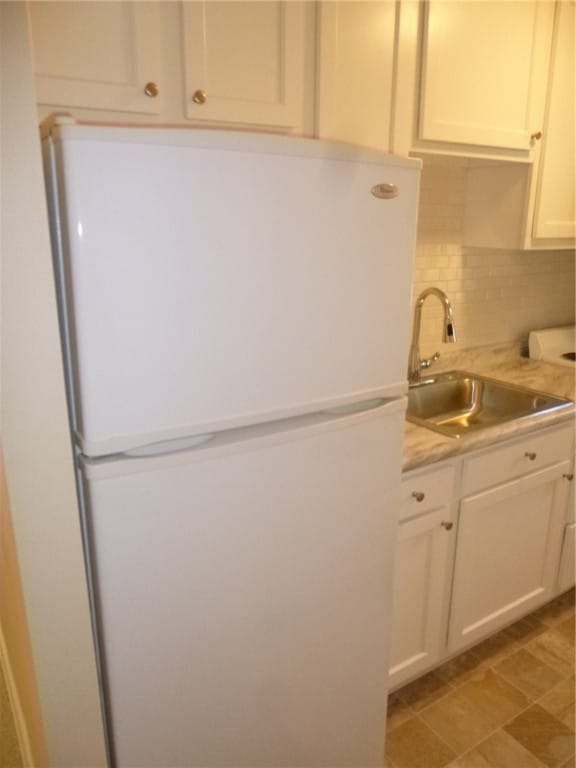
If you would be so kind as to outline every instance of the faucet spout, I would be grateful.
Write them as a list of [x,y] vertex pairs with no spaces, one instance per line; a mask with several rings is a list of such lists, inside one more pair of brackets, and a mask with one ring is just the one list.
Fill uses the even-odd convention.
[[435,296],[441,301],[444,312],[443,332],[442,341],[452,343],[456,342],[456,334],[452,308],[451,304],[446,294],[436,287],[430,287],[421,292],[417,299],[415,304],[411,346],[410,347],[408,369],[408,382],[413,383],[420,381],[420,369],[429,367],[431,363],[439,357],[439,352],[429,360],[420,360],[419,342],[421,326],[422,307],[426,298],[431,295]]

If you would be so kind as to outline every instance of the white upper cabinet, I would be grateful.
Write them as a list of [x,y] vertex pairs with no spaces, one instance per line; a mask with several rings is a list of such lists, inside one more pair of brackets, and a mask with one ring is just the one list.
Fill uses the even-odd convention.
[[576,236],[574,179],[575,159],[575,47],[574,43],[575,29],[575,3],[565,1],[557,3],[555,30],[548,90],[547,107],[538,172],[532,233],[534,240],[550,238],[572,238]]
[[304,9],[301,2],[275,2],[268,0],[253,2],[215,2],[208,0],[204,2],[182,2],[182,24],[185,76],[185,115],[191,119],[277,127],[291,129],[301,127],[303,120]]
[[313,132],[314,37],[314,5],[292,0],[221,1],[213,0],[189,2],[116,2],[84,0],[61,2],[43,1],[30,3],[30,23],[34,54],[37,92],[41,115],[60,108],[81,118],[189,124],[191,120],[270,128],[283,131]]
[[552,43],[546,91],[546,106],[541,138],[536,149],[532,166],[507,163],[492,166],[476,164],[469,167],[464,232],[464,244],[469,246],[526,249],[574,248],[576,232],[575,211],[575,146],[574,142],[575,120],[575,86],[574,47],[575,3],[571,0],[563,0],[556,3],[542,3],[555,11]]
[[159,59],[158,8],[155,3],[142,2],[36,2],[30,3],[30,21],[33,44],[38,103],[47,105],[140,113],[154,115],[160,113],[162,106],[162,87]]
[[530,149],[531,135],[542,128],[541,90],[534,94],[542,64],[538,58],[537,36],[550,27],[549,16],[550,4],[534,2],[447,2],[443,0],[431,0],[424,6],[424,25],[419,135],[423,139],[523,150]]
[[512,159],[530,161],[530,152],[537,134],[542,131],[543,124],[546,79],[552,32],[553,4],[548,2],[485,0],[481,2],[463,2],[459,0],[433,0],[415,5],[408,0],[403,5],[399,39],[401,47],[398,74],[397,123],[412,150]]
[[346,0],[341,2],[329,0],[319,4],[318,81],[317,106],[319,137],[368,146],[386,152],[390,151],[391,132],[390,127],[394,83],[395,31],[397,4],[388,0],[382,2]]

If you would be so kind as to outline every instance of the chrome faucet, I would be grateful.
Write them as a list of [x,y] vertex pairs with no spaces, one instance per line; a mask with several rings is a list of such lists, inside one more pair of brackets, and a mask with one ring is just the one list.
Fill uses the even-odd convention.
[[411,344],[409,353],[408,372],[408,379],[409,383],[417,383],[420,379],[420,373],[422,369],[427,368],[441,356],[437,351],[429,360],[420,360],[419,341],[421,323],[422,308],[426,298],[430,295],[435,295],[442,303],[444,311],[444,325],[442,342],[456,342],[456,335],[451,305],[449,300],[445,293],[439,289],[434,287],[430,287],[421,292],[416,301],[415,305]]

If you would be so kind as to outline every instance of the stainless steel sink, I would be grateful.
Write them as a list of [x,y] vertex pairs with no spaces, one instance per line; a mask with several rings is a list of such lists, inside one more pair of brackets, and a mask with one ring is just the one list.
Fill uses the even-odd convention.
[[407,417],[409,421],[451,437],[459,438],[468,433],[537,414],[571,408],[573,401],[462,371],[450,371],[409,386]]

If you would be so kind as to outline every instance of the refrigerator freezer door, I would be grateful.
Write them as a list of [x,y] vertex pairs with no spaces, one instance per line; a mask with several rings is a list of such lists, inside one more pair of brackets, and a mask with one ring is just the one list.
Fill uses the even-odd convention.
[[186,454],[126,461],[127,473],[123,473],[122,460],[87,470],[86,494],[111,741],[116,765],[155,768],[159,766],[303,768],[382,765],[385,724],[393,546],[401,470],[400,463],[404,402],[392,406],[213,449],[206,445]]
[[[412,258],[415,232],[419,162],[309,140],[228,132],[130,130],[66,128],[53,140],[58,202],[54,219],[59,221],[62,270],[61,294],[66,302],[75,406],[74,423],[83,453],[95,456],[124,450],[141,444],[281,418],[374,396],[395,396],[405,392]],[[395,198],[379,195],[381,185],[394,185]]]

